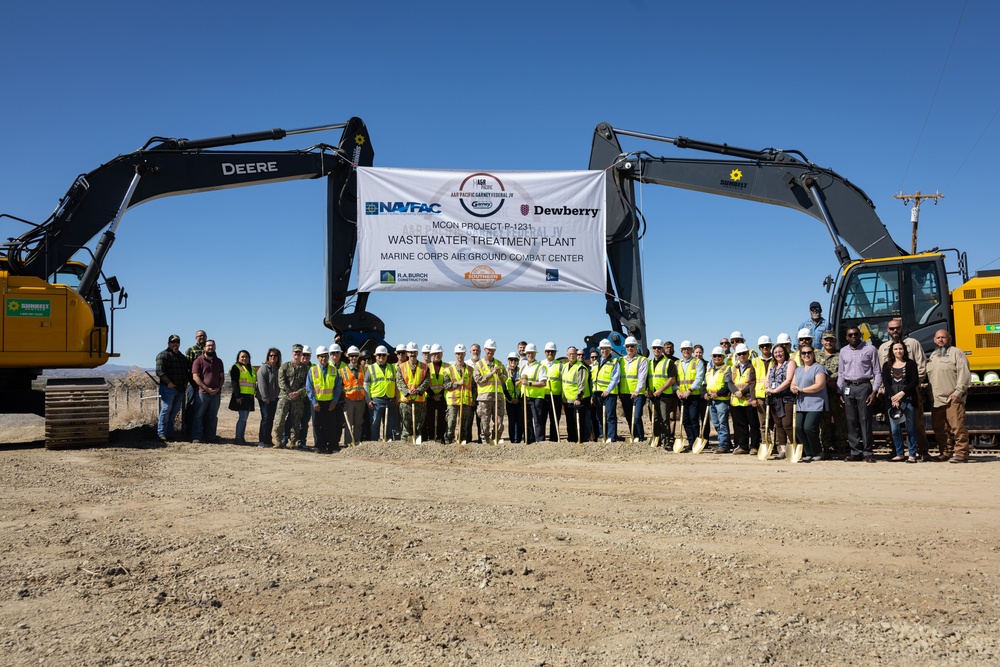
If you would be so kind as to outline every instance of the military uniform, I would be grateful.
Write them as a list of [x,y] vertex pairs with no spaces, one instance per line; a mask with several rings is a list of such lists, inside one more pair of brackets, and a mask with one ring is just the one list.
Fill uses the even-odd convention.
[[396,378],[397,393],[400,397],[399,409],[403,440],[415,440],[422,432],[426,411],[426,393],[430,385],[430,378],[426,364],[419,362],[413,367],[408,361],[399,362]]
[[[290,440],[294,443],[305,445],[306,433],[301,427],[304,415],[308,414],[309,402],[305,389],[307,378],[310,368],[310,364],[298,364],[293,361],[283,362],[278,371],[278,378],[279,396],[276,409],[274,426],[277,430],[277,437],[273,441],[279,443],[276,447],[285,447]],[[296,394],[295,398],[291,398],[290,394]]]
[[455,441],[456,426],[461,421],[459,434],[457,438],[459,442],[471,442],[472,423],[475,410],[473,406],[472,375],[471,367],[463,362],[462,368],[455,363],[447,367],[444,387],[447,405],[446,416],[446,443],[449,444]]
[[847,433],[845,408],[838,399],[837,385],[839,357],[839,350],[829,353],[821,347],[816,349],[815,359],[825,369],[827,377],[827,413],[821,421],[820,437],[824,453],[824,458],[831,459],[835,457],[842,458],[847,455]]
[[485,435],[492,441],[498,440],[502,437],[505,412],[505,403],[503,399],[502,384],[506,379],[506,370],[501,362],[495,359],[490,363],[483,357],[473,367],[473,377],[478,388],[477,403],[477,413]]

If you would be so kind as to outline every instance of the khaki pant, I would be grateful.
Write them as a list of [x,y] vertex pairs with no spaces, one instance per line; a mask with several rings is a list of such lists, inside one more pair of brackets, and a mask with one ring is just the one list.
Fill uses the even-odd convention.
[[932,411],[932,418],[935,435],[941,456],[952,457],[961,460],[968,459],[970,450],[968,433],[966,422],[965,404],[961,402],[951,402],[945,406],[934,407]]

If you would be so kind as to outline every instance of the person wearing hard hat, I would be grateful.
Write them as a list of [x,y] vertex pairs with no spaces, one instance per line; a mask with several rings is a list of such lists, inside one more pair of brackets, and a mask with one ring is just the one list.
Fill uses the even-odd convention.
[[431,362],[431,344],[424,344],[421,349],[421,353],[424,364],[429,366]]
[[397,410],[395,405],[396,387],[396,368],[388,362],[388,348],[380,344],[375,351],[375,363],[368,365],[365,370],[365,391],[369,409],[371,413],[371,429],[372,437],[381,440],[398,440],[398,427]]
[[611,344],[608,339],[602,339],[599,344],[600,358],[596,364],[592,364],[591,373],[593,389],[593,404],[600,417],[601,439],[613,442],[617,441],[617,399],[621,365],[618,358],[613,356]]
[[408,342],[405,348],[407,357],[405,361],[400,361],[396,378],[397,386],[397,391],[400,397],[399,407],[403,441],[410,440],[415,441],[417,436],[421,435],[426,411],[426,393],[430,383],[427,366],[418,360],[418,348],[414,342]]
[[735,346],[736,361],[730,368],[726,377],[726,382],[730,392],[730,414],[733,422],[734,442],[733,454],[749,454],[754,447],[752,443],[760,435],[758,425],[755,439],[752,431],[756,422],[756,407],[750,403],[756,403],[755,394],[756,375],[753,365],[749,359],[749,348],[742,342]]
[[360,350],[355,346],[350,346],[347,353],[348,362],[338,370],[343,387],[343,409],[344,421],[346,428],[343,434],[345,442],[351,442],[350,446],[357,446],[361,441],[363,429],[366,400],[364,386],[365,375],[360,363]]
[[826,319],[822,316],[822,305],[817,301],[812,301],[809,306],[810,318],[802,322],[797,329],[801,332],[802,329],[808,329],[811,340],[811,344],[816,348],[820,345],[822,333],[830,328],[829,324]]
[[698,430],[700,426],[699,417],[705,380],[705,369],[703,363],[693,356],[693,345],[688,339],[681,342],[681,358],[677,364],[677,395],[680,402],[682,421],[689,447],[693,446],[695,440],[698,436]]
[[772,353],[773,344],[769,336],[763,335],[758,338],[757,347],[759,355],[751,358],[751,362],[754,366],[757,381],[755,385],[755,394],[758,429],[760,432],[761,442],[767,439],[767,434],[765,430],[771,428],[768,423],[766,410],[767,402],[766,392],[767,386],[766,380],[770,366],[774,360]]
[[[478,343],[474,343],[469,346],[469,360],[470,372],[481,359],[481,347]],[[476,425],[477,437],[476,442],[482,444],[483,440],[482,436],[484,431],[483,426],[477,410],[477,412],[474,418]],[[472,385],[472,399],[474,405],[478,405],[478,386],[473,380]]]
[[952,339],[948,330],[942,329],[935,332],[934,341],[937,346],[927,360],[927,372],[933,398],[932,421],[940,454],[937,460],[942,461],[950,460],[954,463],[966,463],[969,456],[969,438],[966,420],[965,403],[971,383],[971,372],[967,355],[960,349],[952,345]]
[[329,362],[329,351],[324,345],[316,348],[317,364],[310,366],[306,383],[306,394],[314,414],[313,425],[313,439],[316,450],[321,454],[331,454],[337,448],[332,440],[338,401],[341,397],[343,386],[336,369]]
[[785,347],[786,353],[786,358],[790,360],[792,359],[792,342],[789,334],[783,332],[778,334],[775,340],[775,346],[781,346]]
[[[731,350],[727,357],[727,365],[732,366],[737,362],[737,356],[735,349],[738,345],[746,343],[746,339],[741,332],[737,330],[732,332],[730,336],[728,337],[731,344]],[[756,356],[756,351],[749,351],[749,358],[752,358]]]
[[[731,452],[730,441],[729,415],[730,411],[730,393],[726,379],[731,367],[726,364],[726,357],[724,349],[719,345],[712,349],[712,364],[706,371],[705,382],[705,398],[707,399],[710,418],[717,435],[718,444],[716,453],[726,454]],[[690,451],[690,446],[684,450]]]
[[454,347],[455,361],[446,368],[444,388],[447,406],[446,413],[446,445],[455,442],[456,425],[459,429],[458,442],[471,442],[472,423],[474,410],[473,408],[472,373],[471,367],[465,363],[466,346],[460,343]]
[[645,394],[648,372],[648,360],[638,353],[638,345],[636,337],[630,336],[625,339],[626,354],[621,360],[619,397],[621,402],[623,415],[629,425],[631,436],[636,439],[645,440],[642,414],[645,401]]
[[519,366],[522,356],[516,351],[512,351],[507,358],[507,371],[508,375],[504,385],[504,390],[508,422],[508,434],[511,442],[516,444],[524,441],[524,417],[521,403],[522,393],[519,381]]
[[812,334],[810,330],[806,328],[798,330],[796,350],[792,355],[792,359],[795,363],[797,367],[802,367],[803,365],[801,357],[798,351],[799,348],[804,345],[808,345],[812,348]]
[[652,428],[652,435],[659,438],[665,447],[671,433],[671,421],[675,408],[676,370],[676,363],[666,356],[664,343],[659,339],[654,339],[651,344],[653,356],[648,363],[647,388],[647,395],[651,403],[653,419]]
[[545,367],[548,384],[546,388],[546,411],[549,428],[549,440],[554,442],[558,440],[559,423],[562,416],[562,388],[561,379],[563,363],[556,358],[557,348],[554,342],[550,341],[545,344],[544,350],[545,358],[541,362]]
[[821,339],[823,349],[817,352],[816,359],[826,370],[828,395],[827,408],[828,413],[821,424],[820,435],[824,451],[823,457],[830,460],[836,458],[843,458],[847,453],[847,442],[846,419],[844,407],[839,400],[833,400],[837,393],[837,385],[839,358],[836,335],[832,328],[822,332]]
[[439,343],[428,346],[430,360],[427,366],[428,370],[429,386],[427,394],[426,411],[422,435],[426,442],[436,441],[444,445],[446,426],[446,404],[444,392],[445,374],[447,364],[443,364],[443,348]]
[[546,365],[536,360],[537,351],[534,343],[528,343],[525,349],[526,360],[520,375],[520,382],[524,398],[527,403],[527,419],[524,427],[526,436],[525,440],[528,444],[543,440],[546,420],[547,408],[546,392],[549,385]]
[[477,404],[477,412],[483,432],[487,435],[488,440],[495,442],[502,438],[505,411],[502,388],[507,378],[507,373],[503,364],[494,358],[497,347],[494,339],[487,339],[483,346],[483,357],[473,366],[473,377],[478,389]]
[[563,364],[562,381],[563,400],[567,427],[567,439],[571,442],[585,442],[590,440],[590,418],[588,408],[591,392],[588,368],[578,359],[578,349],[571,345],[566,351],[567,361]]

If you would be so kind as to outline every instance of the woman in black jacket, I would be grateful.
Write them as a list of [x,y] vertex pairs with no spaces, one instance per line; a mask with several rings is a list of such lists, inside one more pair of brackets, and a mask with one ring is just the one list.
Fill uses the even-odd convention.
[[[886,388],[887,406],[890,427],[896,454],[892,461],[912,463],[916,462],[917,445],[916,440],[916,395],[919,379],[917,364],[908,355],[904,342],[895,342],[890,349],[890,357],[882,367],[882,385]],[[904,452],[901,427],[905,421],[908,452]]]

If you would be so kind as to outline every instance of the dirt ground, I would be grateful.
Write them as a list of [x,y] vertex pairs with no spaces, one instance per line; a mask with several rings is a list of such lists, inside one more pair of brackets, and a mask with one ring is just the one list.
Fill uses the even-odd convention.
[[[997,664],[1000,599],[997,457],[980,454],[968,465],[761,462],[751,457],[682,454],[636,445],[415,445],[368,443],[331,456],[253,447],[159,443],[149,427],[119,428],[106,448],[52,452],[41,447],[41,422],[0,417],[0,663],[12,665],[190,665],[254,663],[269,665],[879,665]],[[223,409],[222,433],[232,435],[232,414]]]

